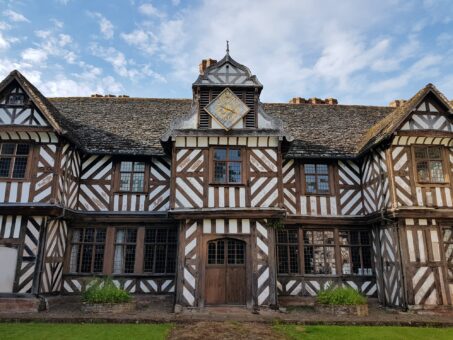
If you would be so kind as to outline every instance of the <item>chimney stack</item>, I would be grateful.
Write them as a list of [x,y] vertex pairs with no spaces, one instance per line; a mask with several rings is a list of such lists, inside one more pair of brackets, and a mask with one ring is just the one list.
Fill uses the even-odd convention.
[[305,98],[297,97],[293,97],[289,102],[289,103],[294,104],[303,104],[307,103],[306,99]]
[[203,59],[199,65],[199,69],[200,75],[204,75],[205,70],[209,67],[217,63],[217,60],[216,60],[209,58],[207,59]]
[[338,100],[334,98],[333,98],[329,97],[331,98],[326,98],[325,100],[325,104],[332,105],[336,105],[338,104]]
[[291,104],[304,104],[323,105],[336,105],[338,104],[338,100],[334,98],[329,97],[331,98],[322,99],[314,97],[309,99],[307,99],[299,97],[294,97],[288,102]]
[[401,106],[407,101],[402,99],[398,99],[396,100],[395,100],[389,103],[389,106],[392,107],[396,108]]

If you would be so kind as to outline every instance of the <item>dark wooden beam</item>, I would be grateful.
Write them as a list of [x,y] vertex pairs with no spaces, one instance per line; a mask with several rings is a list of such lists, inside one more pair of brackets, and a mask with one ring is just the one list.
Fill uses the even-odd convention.
[[168,211],[168,215],[176,219],[185,219],[194,218],[198,219],[215,218],[239,218],[243,219],[264,218],[284,218],[286,214],[286,209],[276,208],[261,209],[257,208],[204,208],[200,209],[177,209]]

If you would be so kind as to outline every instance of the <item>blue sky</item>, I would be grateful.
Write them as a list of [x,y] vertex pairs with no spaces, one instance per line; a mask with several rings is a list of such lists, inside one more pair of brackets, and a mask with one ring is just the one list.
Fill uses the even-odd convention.
[[0,0],[0,77],[4,77],[13,69],[19,69],[47,96],[85,96],[95,93],[127,94],[131,96],[150,97],[191,98],[191,82],[197,78],[199,60],[209,57],[220,59],[225,53],[225,40],[230,40],[231,55],[238,61],[248,66],[264,85],[262,100],[284,102],[295,96],[310,97],[336,97],[340,103],[385,105],[395,98],[408,98],[427,83],[432,82],[449,98],[453,99],[453,1],[447,0],[366,0],[256,0],[191,1],[177,0],[158,1],[134,0]]

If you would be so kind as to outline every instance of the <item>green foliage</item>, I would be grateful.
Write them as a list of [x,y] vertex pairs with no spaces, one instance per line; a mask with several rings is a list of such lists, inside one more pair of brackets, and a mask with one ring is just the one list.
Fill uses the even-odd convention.
[[359,305],[367,303],[367,299],[354,289],[349,287],[345,288],[346,287],[336,287],[323,290],[320,291],[317,296],[317,302],[321,304],[334,305]]
[[268,219],[267,223],[267,227],[272,228],[274,228],[276,230],[283,229],[285,227],[283,223],[283,221],[284,220],[275,218],[273,219]]
[[89,303],[122,303],[130,301],[131,297],[129,293],[115,286],[113,282],[110,278],[106,278],[102,279],[93,279],[88,285],[88,287],[82,295],[82,301]]

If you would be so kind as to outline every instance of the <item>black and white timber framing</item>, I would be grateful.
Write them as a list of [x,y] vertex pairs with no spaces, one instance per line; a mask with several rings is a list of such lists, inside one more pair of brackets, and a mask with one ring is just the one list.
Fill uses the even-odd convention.
[[[94,275],[111,276],[116,284],[132,293],[174,295],[176,304],[189,307],[201,307],[213,304],[237,304],[253,308],[278,305],[281,298],[315,296],[319,290],[335,285],[349,286],[387,306],[420,308],[453,305],[453,105],[433,84],[428,84],[409,100],[385,107],[339,105],[333,100],[295,98],[289,103],[261,103],[260,96],[263,86],[247,67],[238,63],[227,53],[223,60],[203,60],[198,78],[193,84],[193,99],[155,99],[106,96],[46,98],[19,71],[12,71],[0,84],[0,296],[66,294],[81,294]],[[227,87],[249,108],[248,113],[227,131],[203,109]],[[217,172],[235,162],[235,176],[225,169],[227,179],[219,182]],[[233,157],[218,161],[218,149]],[[23,169],[14,165],[20,158],[26,162]]]

